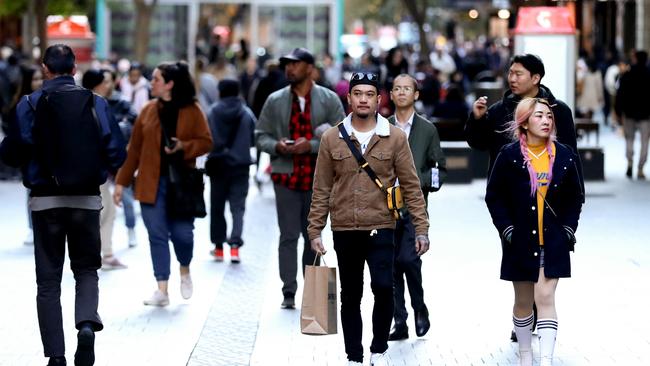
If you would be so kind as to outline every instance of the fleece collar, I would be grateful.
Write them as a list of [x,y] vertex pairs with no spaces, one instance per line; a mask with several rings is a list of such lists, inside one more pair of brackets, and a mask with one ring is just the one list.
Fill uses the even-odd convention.
[[[377,124],[375,130],[375,135],[386,137],[390,135],[390,124],[388,120],[379,114],[375,117],[377,118]],[[352,131],[351,118],[352,114],[350,113],[342,122],[345,128],[348,133],[348,135],[352,135]],[[338,137],[343,138],[340,132]]]

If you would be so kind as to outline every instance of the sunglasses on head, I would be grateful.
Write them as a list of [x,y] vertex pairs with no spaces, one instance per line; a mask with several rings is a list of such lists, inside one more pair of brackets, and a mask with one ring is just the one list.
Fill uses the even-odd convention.
[[351,80],[363,80],[364,78],[370,81],[377,81],[378,79],[378,75],[373,73],[365,73],[357,72],[352,75]]

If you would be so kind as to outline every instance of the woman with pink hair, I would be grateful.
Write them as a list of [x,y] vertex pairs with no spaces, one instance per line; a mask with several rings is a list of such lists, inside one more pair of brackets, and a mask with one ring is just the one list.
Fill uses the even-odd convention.
[[504,133],[511,133],[515,141],[503,147],[497,157],[488,181],[485,199],[494,224],[500,234],[502,249],[501,274],[500,278],[513,283],[515,298],[513,309],[513,321],[519,345],[520,366],[533,366],[533,354],[531,345],[533,320],[533,302],[538,308],[537,330],[539,339],[540,366],[551,366],[558,322],[555,306],[555,292],[559,278],[571,276],[569,252],[574,250],[575,236],[584,195],[577,165],[578,158],[569,147],[555,141],[555,126],[553,113],[548,101],[540,98],[526,98],[519,102],[514,114],[515,118]]

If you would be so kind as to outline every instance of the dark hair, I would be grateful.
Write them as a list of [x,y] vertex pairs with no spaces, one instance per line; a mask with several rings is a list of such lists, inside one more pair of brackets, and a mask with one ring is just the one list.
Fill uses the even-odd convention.
[[637,61],[637,65],[639,65],[645,67],[647,63],[648,59],[648,54],[647,52],[643,50],[640,50],[635,52],[635,56]]
[[191,76],[189,71],[189,67],[187,63],[183,61],[177,62],[164,62],[155,67],[159,69],[163,78],[166,83],[174,80],[174,85],[171,91],[171,97],[173,102],[180,106],[184,106],[195,102],[196,90]]
[[223,79],[218,83],[219,97],[224,98],[231,97],[239,95],[240,86],[238,80],[230,79]]
[[48,47],[46,50],[43,57],[43,63],[53,75],[71,75],[75,65],[75,61],[76,59],[73,50],[68,46],[64,44],[56,44]]
[[520,55],[515,55],[512,59],[510,63],[511,67],[514,63],[519,63],[527,70],[531,73],[531,76],[536,74],[540,76],[540,83],[545,74],[545,70],[544,65],[541,59],[537,55],[529,54],[522,54]]
[[82,81],[82,86],[87,89],[91,90],[102,83],[104,80],[104,71],[99,69],[89,69],[83,74]]
[[138,62],[134,62],[130,65],[129,70],[129,72],[136,70],[142,72],[140,73],[144,73],[144,68],[142,64]]

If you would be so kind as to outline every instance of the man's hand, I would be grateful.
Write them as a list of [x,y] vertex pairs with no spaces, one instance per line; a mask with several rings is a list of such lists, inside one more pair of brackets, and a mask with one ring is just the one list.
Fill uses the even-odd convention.
[[487,111],[487,96],[483,96],[479,98],[473,103],[473,106],[472,111],[475,119],[479,119],[483,117]]
[[165,152],[170,155],[175,153],[183,149],[183,143],[175,137],[172,137],[171,139],[173,143],[172,149],[167,146],[164,147]]
[[322,240],[319,236],[318,238],[313,239],[310,241],[311,247],[311,249],[315,252],[320,254],[321,255],[325,255],[326,251],[323,245]]
[[292,154],[305,154],[311,152],[311,146],[310,141],[303,137],[301,137],[296,140],[294,145],[289,147]]
[[123,186],[119,184],[116,184],[114,188],[113,197],[114,204],[119,207],[121,207],[122,203]]
[[287,138],[283,138],[276,143],[275,149],[278,154],[283,155],[289,155],[291,152],[292,146],[289,145],[285,143],[286,139]]
[[420,235],[416,236],[415,244],[415,248],[418,255],[419,256],[420,256],[426,253],[429,249],[429,240],[427,236],[425,235]]

